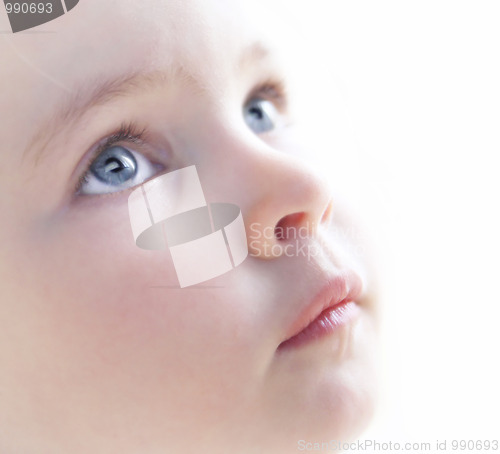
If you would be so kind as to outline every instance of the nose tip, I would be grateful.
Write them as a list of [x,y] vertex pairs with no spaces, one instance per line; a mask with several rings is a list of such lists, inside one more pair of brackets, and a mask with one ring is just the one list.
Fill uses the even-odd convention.
[[276,258],[283,255],[286,244],[295,239],[315,236],[319,225],[329,223],[332,210],[332,204],[328,187],[325,182],[308,170],[294,166],[290,168],[281,167],[276,173],[268,178],[268,183],[263,187],[259,188],[260,196],[254,203],[252,208],[247,212],[246,224],[249,225],[248,248],[251,256],[267,259]]

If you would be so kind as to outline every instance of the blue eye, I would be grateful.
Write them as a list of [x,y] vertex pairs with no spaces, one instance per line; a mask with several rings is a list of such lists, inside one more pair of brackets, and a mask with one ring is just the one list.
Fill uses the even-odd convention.
[[259,98],[253,98],[244,106],[243,113],[245,121],[251,130],[257,134],[264,133],[274,129],[278,113],[273,103],[267,100]]
[[120,146],[115,146],[106,150],[98,156],[92,164],[90,168],[91,173],[100,181],[112,185],[119,185],[126,182],[134,177],[137,172],[137,162],[132,153],[125,148]]
[[128,149],[122,146],[111,146],[103,151],[96,157],[83,177],[79,189],[79,193],[83,195],[92,195],[117,192],[137,185],[152,177],[159,170],[149,160],[139,153]]

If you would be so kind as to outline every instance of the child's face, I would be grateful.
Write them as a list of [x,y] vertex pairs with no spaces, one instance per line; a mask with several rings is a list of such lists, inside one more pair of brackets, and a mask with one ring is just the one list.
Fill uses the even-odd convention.
[[[136,2],[84,0],[68,14],[40,28],[51,32],[2,35],[0,42],[0,207],[2,214],[0,226],[0,444],[2,452],[81,452],[253,452],[294,452],[300,441],[346,440],[357,432],[370,413],[372,388],[370,370],[373,308],[366,301],[366,289],[356,299],[359,315],[315,338],[278,347],[319,314],[306,312],[328,281],[334,285],[326,300],[343,291],[341,276],[347,276],[347,287],[357,286],[364,271],[347,251],[352,250],[330,233],[340,216],[324,182],[305,166],[310,149],[293,141],[292,90],[287,101],[280,85],[288,80],[275,49],[272,14],[263,4],[246,11],[234,1],[148,1]],[[93,163],[95,147],[126,125],[132,134],[146,129],[141,140],[122,134],[115,146],[134,151],[139,169],[132,186],[160,174],[195,164],[208,201],[233,203],[240,207],[248,234],[249,256],[242,264],[227,274],[191,287],[179,288],[169,252],[142,250],[134,244],[126,205],[131,189],[100,195],[116,189],[113,183],[96,184],[95,174],[82,183],[81,178]],[[279,239],[272,235],[276,226],[288,227],[290,233]],[[0,28],[7,30],[6,17],[2,16]]]

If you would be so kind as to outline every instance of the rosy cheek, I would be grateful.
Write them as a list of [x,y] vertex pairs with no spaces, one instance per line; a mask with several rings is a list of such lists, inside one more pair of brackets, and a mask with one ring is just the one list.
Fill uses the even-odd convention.
[[[86,391],[86,403],[80,404],[99,409],[103,396],[117,402],[130,391],[141,392],[140,408],[152,408],[160,401],[169,402],[169,408],[200,406],[215,404],[212,396],[207,403],[204,389],[227,389],[234,393],[228,401],[237,399],[241,391],[255,385],[251,380],[262,366],[261,349],[254,348],[264,325],[256,315],[251,289],[241,289],[242,273],[248,272],[247,268],[237,269],[221,287],[214,283],[212,288],[179,288],[175,271],[168,251],[143,251],[134,244],[126,204],[118,196],[114,204],[71,211],[49,222],[40,223],[24,253],[30,260],[20,259],[33,306],[30,310],[37,326],[31,336],[36,345],[26,350],[36,349],[39,359],[35,368],[47,376],[46,385],[59,395],[58,386],[65,386],[69,395],[77,389]],[[199,377],[205,377],[201,387]],[[243,384],[235,388],[234,383]]]
[[165,300],[177,301],[184,297],[175,290],[178,286],[175,272],[167,250],[159,251],[140,250],[135,244],[132,234],[126,206],[119,197],[118,202],[103,204],[95,209],[75,210],[53,223],[40,233],[37,243],[32,248],[31,270],[34,276],[45,282],[49,291],[48,304],[56,311],[67,314],[75,314],[75,319],[94,320],[96,328],[100,326],[110,334],[115,331],[138,329],[144,324],[144,331],[151,331],[155,325],[161,325],[171,333],[181,304],[165,304]]
[[[33,289],[44,288],[43,309],[53,324],[52,336],[58,333],[60,344],[71,343],[89,355],[112,348],[115,356],[129,357],[135,355],[139,358],[145,351],[161,353],[160,363],[165,363],[166,358],[182,355],[188,358],[210,349],[220,355],[233,355],[233,344],[226,339],[241,323],[252,308],[242,303],[241,298],[233,295],[235,287],[228,291],[215,285],[211,288],[180,288],[169,250],[153,251],[142,250],[135,245],[123,197],[118,196],[115,203],[75,210],[39,229],[35,242],[30,245],[30,261],[25,273],[30,276]],[[222,345],[230,348],[220,349]]]

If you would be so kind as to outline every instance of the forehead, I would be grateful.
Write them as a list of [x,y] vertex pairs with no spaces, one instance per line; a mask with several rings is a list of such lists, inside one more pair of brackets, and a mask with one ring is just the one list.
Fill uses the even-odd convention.
[[[5,130],[13,130],[17,124],[39,124],[41,115],[62,98],[77,91],[79,87],[100,78],[108,79],[119,78],[125,74],[181,69],[199,83],[217,90],[223,87],[228,76],[234,73],[234,65],[241,63],[242,50],[250,48],[258,52],[263,47],[289,49],[284,33],[278,30],[279,17],[284,13],[278,2],[255,0],[251,2],[244,0],[159,0],[132,1],[115,0],[85,0],[67,14],[28,33],[5,34],[0,39],[0,53],[2,57],[0,68],[0,112]],[[5,30],[9,24],[2,24]]]
[[163,67],[178,66],[201,78],[219,74],[236,60],[242,48],[250,45],[254,41],[271,41],[270,36],[280,36],[274,32],[276,24],[269,21],[271,2],[266,3],[266,16],[262,17],[259,1],[217,0],[150,0],[138,2],[118,0],[85,0],[69,13],[58,19],[35,29],[31,32],[7,36],[0,45],[7,61],[17,58],[17,63],[24,63],[26,72],[31,68],[39,78],[43,74],[63,88],[72,81],[85,78],[86,74],[135,72],[139,69],[152,70]]

